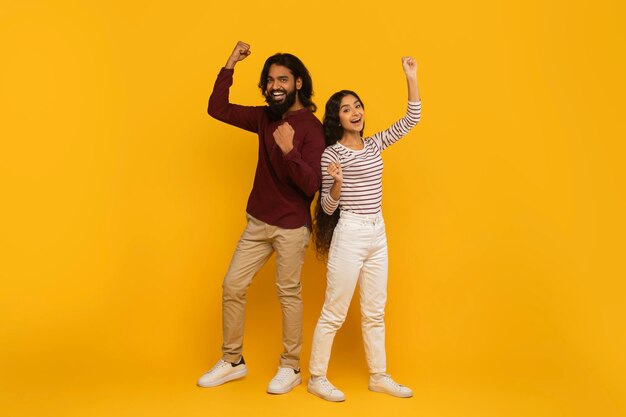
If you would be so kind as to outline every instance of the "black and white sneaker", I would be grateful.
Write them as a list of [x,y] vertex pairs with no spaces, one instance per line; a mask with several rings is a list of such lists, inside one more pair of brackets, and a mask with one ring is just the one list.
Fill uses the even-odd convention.
[[301,383],[301,379],[300,370],[297,371],[291,368],[279,367],[277,372],[273,379],[270,382],[266,391],[271,394],[284,394],[289,392],[295,387]]
[[200,377],[197,383],[198,387],[214,387],[236,379],[242,378],[247,375],[247,369],[243,356],[237,364],[227,362],[221,359],[216,364],[213,368]]

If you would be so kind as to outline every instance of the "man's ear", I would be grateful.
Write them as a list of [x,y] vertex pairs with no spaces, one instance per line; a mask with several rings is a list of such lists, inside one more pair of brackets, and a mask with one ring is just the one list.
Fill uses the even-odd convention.
[[301,77],[298,77],[296,80],[296,90],[300,90],[302,87],[302,81]]

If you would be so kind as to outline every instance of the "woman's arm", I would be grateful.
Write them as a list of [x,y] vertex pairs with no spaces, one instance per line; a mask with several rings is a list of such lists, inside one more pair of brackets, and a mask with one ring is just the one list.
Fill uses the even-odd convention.
[[340,199],[341,191],[341,187],[343,182],[343,178],[341,166],[340,166],[339,162],[334,162],[328,165],[327,170],[328,174],[332,177],[334,181],[329,193],[333,200],[337,201]]
[[402,57],[402,65],[406,76],[408,89],[408,101],[412,102],[416,102],[420,101],[419,90],[417,80],[417,64],[414,58],[409,56],[405,56],[407,57]]
[[404,117],[396,122],[387,129],[373,135],[371,138],[379,149],[381,151],[392,145],[404,136],[420,121],[421,115],[421,104],[417,80],[417,65],[415,61],[412,57],[402,57],[402,64],[407,81],[408,91],[408,102],[407,111]]
[[321,199],[321,205],[324,212],[328,215],[332,215],[338,207],[339,205],[341,194],[341,189],[343,181],[343,177],[340,164],[337,160],[337,155],[331,155],[330,147],[325,149],[327,150],[323,153],[321,163],[322,178]]

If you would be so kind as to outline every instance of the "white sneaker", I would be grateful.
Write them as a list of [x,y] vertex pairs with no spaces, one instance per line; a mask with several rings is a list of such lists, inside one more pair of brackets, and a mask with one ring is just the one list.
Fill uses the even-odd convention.
[[301,378],[300,371],[295,371],[293,368],[279,367],[277,373],[270,382],[266,391],[271,394],[284,394],[289,392],[295,387],[301,383]]
[[201,376],[197,383],[198,387],[212,387],[220,385],[232,380],[241,378],[247,375],[247,368],[242,357],[238,364],[230,363],[220,359],[212,369]]
[[368,389],[375,392],[379,392],[388,394],[396,397],[405,398],[413,397],[413,393],[411,389],[405,386],[399,384],[394,381],[390,376],[386,374],[380,375],[371,375],[369,381]]
[[338,402],[345,401],[345,397],[344,393],[339,390],[333,385],[330,383],[326,377],[311,377],[308,382],[307,391],[319,397],[328,401]]

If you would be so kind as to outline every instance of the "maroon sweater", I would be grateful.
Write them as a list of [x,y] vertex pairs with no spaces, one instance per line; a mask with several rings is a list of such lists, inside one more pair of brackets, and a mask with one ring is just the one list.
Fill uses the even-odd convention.
[[[283,119],[276,120],[272,119],[267,106],[243,106],[229,103],[229,89],[233,82],[233,69],[222,68],[219,73],[209,100],[208,114],[221,121],[258,134],[259,141],[258,160],[253,187],[249,197],[246,211],[254,217],[266,223],[286,229],[294,229],[306,225],[311,228],[310,205],[314,195],[321,187],[321,155],[325,147],[324,135],[321,123],[308,108],[286,113]],[[285,121],[289,122],[295,131],[293,149],[285,156],[274,140],[273,131]]]

